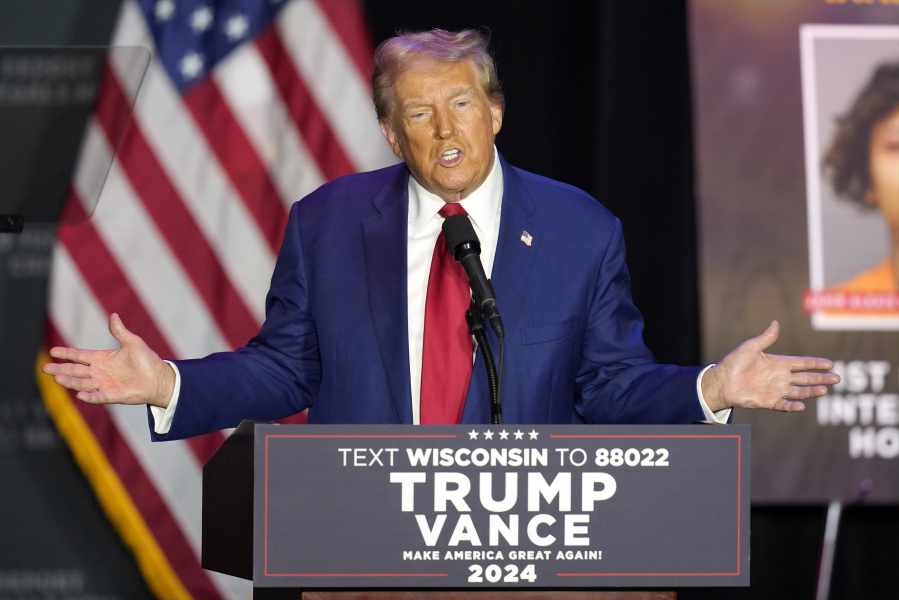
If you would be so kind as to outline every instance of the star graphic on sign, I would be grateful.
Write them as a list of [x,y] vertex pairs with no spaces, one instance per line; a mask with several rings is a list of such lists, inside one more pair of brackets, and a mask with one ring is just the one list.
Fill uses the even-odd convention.
[[469,432],[470,439],[475,440],[473,439],[477,439],[478,434],[477,431],[473,430]]
[[523,439],[523,435],[525,434],[519,430],[517,430],[514,434],[516,440],[519,440]]
[[488,430],[484,432],[484,439],[488,440],[492,440],[494,435],[492,431],[490,430]]
[[533,430],[529,433],[530,439],[534,440],[538,438],[538,432],[537,432],[534,430]]
[[504,429],[499,433],[501,441],[502,440],[504,440],[508,439],[509,433]]
[[199,34],[207,30],[211,25],[214,19],[214,15],[212,9],[207,6],[203,6],[195,10],[191,15],[190,24],[195,33]]
[[249,24],[246,16],[238,14],[229,18],[226,23],[225,31],[227,36],[232,42],[240,39],[244,37],[249,28]]
[[188,80],[196,78],[203,70],[204,66],[204,61],[202,56],[196,52],[191,51],[182,58],[180,65],[180,70],[183,77]]
[[171,18],[175,10],[175,5],[173,0],[161,0],[155,4],[154,13],[158,21],[166,21]]

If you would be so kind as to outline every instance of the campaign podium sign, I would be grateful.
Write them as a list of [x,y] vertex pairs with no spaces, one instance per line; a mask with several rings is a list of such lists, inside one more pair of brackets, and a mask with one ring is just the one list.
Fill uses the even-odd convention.
[[[749,476],[750,438],[748,426],[586,426],[574,425],[378,426],[256,425],[251,442],[242,441],[242,467],[232,457],[216,467],[217,454],[207,466],[232,482],[207,490],[204,471],[204,567],[252,578],[255,588],[350,589],[489,589],[666,588],[686,586],[744,586],[749,584]],[[244,549],[239,574],[213,557],[224,547],[233,561],[238,542],[252,547],[251,569]],[[224,494],[245,516],[207,523],[207,509],[222,513]],[[252,479],[252,493],[235,494],[236,478]],[[207,526],[231,531],[231,538],[207,538]],[[245,523],[250,509],[252,525]]]

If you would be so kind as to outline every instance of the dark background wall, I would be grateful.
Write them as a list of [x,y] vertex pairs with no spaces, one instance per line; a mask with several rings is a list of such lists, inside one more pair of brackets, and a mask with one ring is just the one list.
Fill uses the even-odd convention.
[[[497,146],[514,165],[582,187],[622,218],[628,249],[634,296],[646,319],[646,340],[661,361],[689,364],[700,360],[686,0],[457,0],[453,2],[369,0],[363,4],[376,42],[402,29],[489,27],[507,97],[507,110]],[[0,477],[0,514],[5,515],[0,541],[0,598],[145,598],[149,595],[127,553],[111,529],[45,415],[33,384],[33,360],[39,345],[52,229],[29,227],[21,235],[0,234]],[[682,590],[680,598],[813,598],[826,506],[768,506],[752,508],[752,586],[746,589]],[[894,507],[852,507],[844,513],[832,598],[888,598],[899,589],[897,542],[899,538],[899,511]],[[0,45],[102,44],[107,41],[119,0],[1,0],[0,5]]]

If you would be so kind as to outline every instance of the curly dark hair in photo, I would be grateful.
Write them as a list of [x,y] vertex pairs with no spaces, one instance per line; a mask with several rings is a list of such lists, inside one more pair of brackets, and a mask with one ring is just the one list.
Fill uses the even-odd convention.
[[899,107],[899,62],[880,65],[847,114],[838,119],[835,136],[824,158],[823,164],[834,191],[839,196],[866,206],[871,206],[866,200],[866,194],[871,185],[869,161],[871,133],[876,124],[888,116]]

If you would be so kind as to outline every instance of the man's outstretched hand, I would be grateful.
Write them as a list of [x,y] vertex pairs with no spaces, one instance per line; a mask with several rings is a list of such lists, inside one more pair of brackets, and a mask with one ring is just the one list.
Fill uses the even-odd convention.
[[804,410],[805,406],[802,400],[823,396],[828,392],[827,385],[838,383],[841,379],[835,373],[823,372],[833,368],[833,361],[823,358],[772,355],[763,352],[777,340],[779,333],[779,324],[775,320],[762,334],[743,343],[703,375],[701,384],[704,399],[711,410],[715,411],[731,407],[744,408],[764,408],[788,412]]
[[161,407],[167,407],[174,389],[175,373],[171,366],[166,363],[138,336],[127,330],[119,316],[113,312],[109,320],[109,331],[121,345],[118,349],[97,351],[60,347],[55,347],[50,350],[51,357],[65,362],[53,362],[42,365],[43,372],[53,376],[57,383],[77,392],[76,397],[85,402],[93,404],[148,404]]

